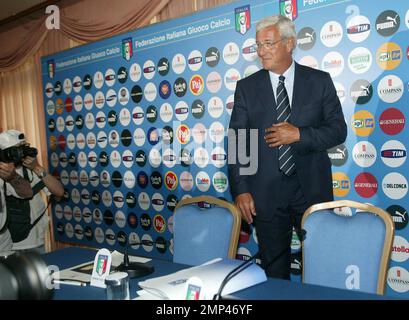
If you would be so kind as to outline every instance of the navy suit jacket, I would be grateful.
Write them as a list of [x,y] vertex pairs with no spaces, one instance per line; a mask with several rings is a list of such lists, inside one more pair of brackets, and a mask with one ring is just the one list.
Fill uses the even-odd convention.
[[[347,128],[339,99],[331,78],[328,73],[295,63],[295,71],[290,123],[299,128],[300,132],[300,141],[292,144],[296,167],[296,173],[305,197],[309,205],[333,200],[331,163],[326,150],[344,142],[347,134]],[[270,220],[276,209],[277,198],[279,193],[282,174],[278,167],[278,148],[270,148],[264,140],[265,129],[277,122],[276,105],[274,94],[268,71],[263,69],[248,77],[238,81],[235,93],[235,101],[229,127],[237,132],[237,129],[258,129],[258,146],[257,159],[258,171],[253,175],[241,175],[239,170],[247,165],[238,163],[229,165],[229,178],[231,193],[234,198],[239,194],[247,192],[251,193],[254,199],[258,220]],[[244,148],[249,153],[249,136],[245,148],[242,143],[238,147],[239,151]]]

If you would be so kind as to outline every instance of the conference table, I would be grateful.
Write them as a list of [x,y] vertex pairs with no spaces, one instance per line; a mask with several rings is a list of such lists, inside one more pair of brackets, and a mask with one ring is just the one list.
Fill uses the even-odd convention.
[[[229,295],[228,298],[232,299],[255,300],[365,300],[392,299],[389,297],[353,291],[300,283],[280,279],[268,278],[267,281]],[[78,247],[68,247],[42,255],[47,265],[56,265],[61,270],[94,260],[97,251]],[[59,300],[106,300],[106,293],[105,289],[87,285],[83,287],[64,284],[61,284],[59,289],[54,290],[54,299]],[[138,285],[139,282],[155,277],[164,276],[191,266],[174,263],[170,261],[153,258],[150,262],[155,268],[154,273],[146,277],[130,279],[130,298],[133,299],[137,297],[137,291],[142,289]]]

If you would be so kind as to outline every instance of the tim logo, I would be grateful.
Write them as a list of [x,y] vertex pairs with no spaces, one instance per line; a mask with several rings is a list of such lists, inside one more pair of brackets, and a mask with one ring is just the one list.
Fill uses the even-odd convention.
[[236,31],[243,35],[249,30],[251,26],[251,22],[250,5],[246,5],[235,9],[235,11]]
[[123,57],[127,62],[128,60],[129,62],[133,55],[132,43],[132,39],[131,37],[122,40],[122,55]]
[[280,0],[279,3],[279,8],[280,14],[292,20],[293,21],[298,17],[297,0]]
[[48,60],[47,63],[47,70],[49,78],[54,78],[55,72],[55,61],[53,60]]

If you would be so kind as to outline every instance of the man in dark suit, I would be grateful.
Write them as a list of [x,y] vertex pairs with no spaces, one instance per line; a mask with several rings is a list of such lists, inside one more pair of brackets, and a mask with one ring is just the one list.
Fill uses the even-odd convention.
[[307,208],[313,204],[333,200],[331,165],[326,150],[346,141],[347,129],[341,105],[331,78],[328,73],[297,64],[291,56],[296,44],[296,34],[293,22],[287,18],[279,15],[265,18],[257,24],[256,42],[257,52],[263,66],[263,69],[237,83],[234,106],[229,126],[239,137],[241,129],[246,129],[247,145],[238,144],[238,153],[249,152],[254,146],[249,147],[250,131],[258,130],[256,159],[258,168],[255,174],[246,175],[246,165],[238,163],[229,163],[229,175],[231,192],[244,219],[249,223],[254,223],[261,252],[262,265],[270,277],[290,279],[290,246],[293,226],[299,231],[302,215]]

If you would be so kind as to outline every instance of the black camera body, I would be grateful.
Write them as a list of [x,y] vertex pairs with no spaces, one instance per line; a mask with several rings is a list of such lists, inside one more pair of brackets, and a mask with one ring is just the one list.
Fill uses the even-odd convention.
[[11,163],[20,164],[25,156],[36,157],[38,153],[38,151],[36,148],[28,146],[29,145],[25,145],[23,146],[13,146],[0,151],[0,162]]

